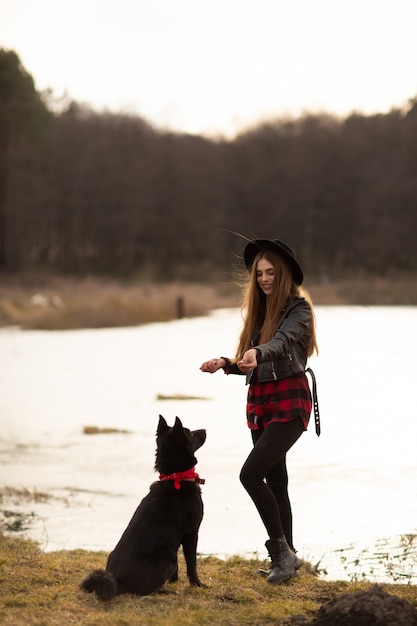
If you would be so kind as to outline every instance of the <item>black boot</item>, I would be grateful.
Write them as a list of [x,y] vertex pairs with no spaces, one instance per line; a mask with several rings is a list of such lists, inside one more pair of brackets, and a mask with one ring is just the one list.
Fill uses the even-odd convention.
[[[302,567],[302,562],[300,558],[296,555],[296,551],[295,549],[291,547],[292,552],[295,554],[296,558],[294,569],[296,570],[294,575],[299,575],[299,574],[298,570]],[[265,569],[261,569],[257,570],[257,574],[258,574],[263,577],[266,578],[268,577],[272,570],[273,566],[271,564],[271,567],[267,570]]]
[[271,559],[272,567],[270,572],[267,577],[267,581],[272,584],[278,584],[294,576],[296,569],[296,565],[298,558],[288,545],[285,537],[283,534],[281,537],[269,539],[265,544]]

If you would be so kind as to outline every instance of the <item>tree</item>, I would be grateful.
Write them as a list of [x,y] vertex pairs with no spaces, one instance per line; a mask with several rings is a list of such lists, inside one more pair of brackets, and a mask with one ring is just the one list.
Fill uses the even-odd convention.
[[25,173],[34,162],[34,151],[44,137],[52,117],[36,89],[32,78],[23,67],[17,54],[0,48],[0,269],[17,269],[19,260],[18,242],[23,245],[21,237],[25,228],[20,216],[27,206],[24,195],[24,187]]

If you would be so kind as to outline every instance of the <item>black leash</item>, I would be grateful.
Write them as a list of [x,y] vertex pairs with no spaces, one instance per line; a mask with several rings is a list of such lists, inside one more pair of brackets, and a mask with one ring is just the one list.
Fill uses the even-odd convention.
[[321,431],[320,418],[317,391],[316,377],[312,369],[309,367],[304,370],[311,375],[312,383],[312,389],[313,405],[314,413],[315,427],[316,435],[320,437]]

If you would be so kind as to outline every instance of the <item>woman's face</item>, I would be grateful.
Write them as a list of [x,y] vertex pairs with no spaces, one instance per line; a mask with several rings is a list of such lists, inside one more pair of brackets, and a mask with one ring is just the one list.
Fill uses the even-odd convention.
[[272,263],[265,258],[262,258],[258,260],[256,267],[256,277],[257,283],[265,295],[270,295],[272,291],[274,282],[275,274],[275,269]]

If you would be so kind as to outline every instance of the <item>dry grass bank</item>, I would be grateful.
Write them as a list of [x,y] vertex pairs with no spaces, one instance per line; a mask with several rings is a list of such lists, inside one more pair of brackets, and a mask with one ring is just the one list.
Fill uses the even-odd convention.
[[[305,563],[299,576],[279,586],[270,585],[256,573],[257,568],[266,564],[255,560],[245,560],[235,557],[225,562],[213,557],[199,558],[198,565],[199,573],[207,588],[190,587],[186,578],[184,559],[180,557],[180,582],[166,586],[166,592],[143,597],[124,594],[106,604],[77,588],[83,577],[93,569],[105,565],[106,554],[79,550],[44,553],[33,543],[0,536],[0,622],[6,626],[26,624],[33,626],[66,626],[70,624],[117,626],[139,625],[174,626],[224,624],[228,626],[260,625],[308,624],[321,606],[345,592],[352,593],[372,589],[371,583],[324,582],[309,572]],[[382,585],[386,592],[404,599],[413,606],[417,606],[417,587],[409,585]],[[377,623],[357,621],[351,623]]]
[[[216,308],[237,307],[240,303],[240,292],[232,283],[202,284],[176,282],[165,284],[119,281],[88,277],[83,279],[36,274],[20,276],[0,276],[0,326],[18,325],[24,328],[41,329],[65,329],[128,326],[168,320],[183,316],[192,317],[203,315]],[[317,305],[417,305],[417,281],[415,276],[398,275],[390,277],[355,277],[336,279],[306,279],[305,284]]]
[[193,317],[205,314],[215,308],[237,306],[239,301],[237,290],[231,286],[175,283],[164,284],[136,283],[100,279],[91,277],[78,280],[73,278],[53,277],[42,278],[34,276],[16,279],[0,277],[0,326],[18,325],[24,328],[57,330],[62,329],[132,326],[145,323],[166,321],[180,317]]

